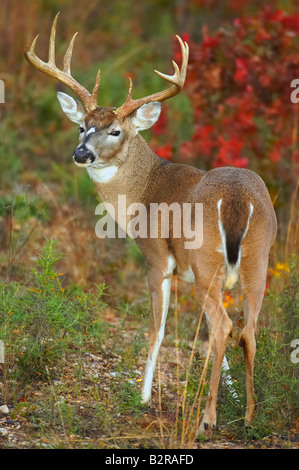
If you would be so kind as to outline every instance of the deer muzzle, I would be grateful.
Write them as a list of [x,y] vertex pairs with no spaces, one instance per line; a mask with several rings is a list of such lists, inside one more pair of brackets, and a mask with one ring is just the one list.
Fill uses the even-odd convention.
[[93,162],[95,159],[95,157],[88,148],[84,145],[81,146],[76,148],[75,153],[74,151],[73,157],[76,163],[81,164],[93,163]]

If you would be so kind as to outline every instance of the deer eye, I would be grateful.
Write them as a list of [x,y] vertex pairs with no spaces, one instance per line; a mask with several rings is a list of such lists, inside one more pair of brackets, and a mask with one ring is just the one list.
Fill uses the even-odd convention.
[[119,136],[120,135],[120,131],[114,130],[116,131],[112,131],[109,135],[114,136]]
[[80,133],[82,133],[86,130],[82,127],[79,128]]

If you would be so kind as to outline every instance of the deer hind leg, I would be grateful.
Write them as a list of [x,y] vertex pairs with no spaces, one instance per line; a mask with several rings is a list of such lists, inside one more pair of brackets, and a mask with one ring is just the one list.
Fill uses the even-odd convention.
[[210,295],[205,303],[204,308],[208,322],[210,339],[212,342],[213,362],[209,387],[209,394],[203,417],[197,434],[203,434],[210,436],[216,425],[216,409],[218,389],[224,356],[227,343],[232,327],[232,323],[223,306],[220,295],[220,288],[217,296],[216,291],[213,299]]
[[264,295],[266,280],[267,264],[268,264],[266,259],[265,263],[255,265],[254,272],[241,267],[240,277],[243,290],[243,295],[245,322],[245,326],[240,337],[240,344],[243,348],[246,371],[246,388],[247,400],[245,418],[245,424],[251,423],[254,417],[255,400],[254,399],[254,385],[253,381],[254,363],[256,348],[256,344],[255,335],[258,316],[260,311]]
[[149,348],[143,383],[142,394],[142,403],[148,403],[151,398],[151,392],[153,379],[160,346],[163,339],[166,320],[168,311],[171,288],[172,273],[175,266],[173,259],[169,258],[168,263],[167,271],[163,273],[160,271],[153,269],[149,270],[148,278],[151,300],[151,312],[149,330]]

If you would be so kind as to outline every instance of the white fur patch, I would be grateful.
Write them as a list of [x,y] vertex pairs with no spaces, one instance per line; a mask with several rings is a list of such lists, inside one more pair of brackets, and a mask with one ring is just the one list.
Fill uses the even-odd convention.
[[163,276],[165,277],[170,276],[172,276],[174,270],[176,266],[176,262],[174,256],[170,254],[168,257],[168,262],[167,269]]
[[184,271],[183,273],[179,275],[179,278],[185,281],[185,282],[189,282],[191,283],[195,282],[195,278],[194,273],[191,267],[189,266],[188,270]]
[[227,264],[227,274],[225,282],[225,288],[227,288],[229,290],[233,287],[238,280],[239,274],[238,275],[240,264],[240,251],[237,263],[235,265]]
[[246,235],[248,230],[250,220],[252,216],[254,207],[250,202],[250,210],[246,228],[242,236],[238,255],[238,259],[236,264],[232,265],[228,262],[226,248],[226,234],[221,221],[221,210],[222,198],[217,202],[218,214],[218,222],[220,234],[221,235],[222,245],[221,249],[218,249],[219,252],[223,252],[225,260],[225,263],[227,267],[227,274],[225,282],[225,288],[230,289],[234,286],[238,279],[239,274],[238,274],[240,266],[241,260],[241,253],[242,255],[241,247],[241,243]]
[[238,396],[235,390],[232,379],[229,373],[229,367],[227,359],[225,355],[224,356],[222,366],[222,371],[224,371],[223,377],[225,382],[231,393],[233,397],[234,398],[235,398],[238,403],[239,401]]
[[247,224],[245,231],[243,235],[242,240],[244,239],[247,233],[249,227],[249,223],[253,213],[254,208],[252,204],[253,203],[248,204],[250,205],[250,211]]
[[109,166],[105,166],[101,168],[90,165],[87,168],[88,173],[90,177],[94,182],[99,183],[105,183],[110,181],[114,176],[117,173],[118,167],[113,165]]
[[162,316],[161,323],[155,343],[153,349],[149,353],[147,360],[143,384],[142,393],[142,399],[143,403],[147,403],[151,397],[151,391],[153,379],[154,374],[159,350],[161,344],[164,336],[165,326],[169,305],[169,303],[171,288],[172,273],[174,269],[176,264],[173,256],[171,254],[168,258],[168,263],[167,270],[164,274],[165,277],[163,281],[161,286],[163,299],[162,306]]
[[86,137],[91,134],[96,132],[96,131],[95,127],[91,127],[86,133]]
[[[218,224],[222,242],[222,245],[221,250],[224,254],[226,264],[228,264],[227,260],[226,245],[226,236],[221,220],[221,209],[222,199],[221,199],[217,202],[218,214]],[[218,251],[220,251],[219,249]]]

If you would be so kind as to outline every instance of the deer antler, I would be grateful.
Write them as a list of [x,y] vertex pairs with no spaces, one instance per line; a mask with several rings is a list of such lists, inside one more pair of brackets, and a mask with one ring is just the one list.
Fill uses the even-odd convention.
[[98,71],[95,84],[91,94],[71,76],[71,72],[70,68],[74,42],[77,34],[75,33],[70,42],[64,58],[63,70],[60,70],[55,63],[55,46],[56,26],[59,14],[59,12],[55,17],[51,30],[49,45],[49,58],[47,63],[38,58],[35,52],[35,46],[38,38],[38,34],[33,41],[30,49],[26,48],[25,53],[25,57],[30,64],[47,75],[57,79],[69,87],[81,100],[87,112],[89,112],[97,107],[97,98],[100,82],[100,70]]
[[129,89],[126,100],[122,106],[115,111],[118,117],[124,118],[140,107],[144,104],[155,101],[163,101],[179,93],[183,88],[186,76],[188,62],[189,52],[189,48],[187,43],[182,41],[182,39],[178,36],[176,36],[180,44],[182,53],[182,60],[181,71],[175,61],[172,61],[175,71],[174,75],[167,75],[155,70],[155,73],[159,75],[159,76],[172,84],[168,89],[153,94],[136,100],[132,100],[132,87],[133,87],[131,78],[129,78]]

